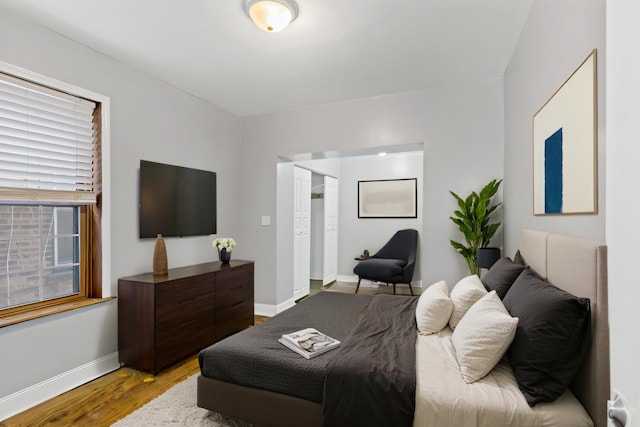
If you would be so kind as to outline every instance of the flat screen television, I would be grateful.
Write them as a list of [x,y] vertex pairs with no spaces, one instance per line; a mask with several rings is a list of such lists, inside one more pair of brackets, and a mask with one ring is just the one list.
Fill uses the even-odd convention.
[[161,233],[163,237],[208,235],[217,233],[216,172],[201,170],[141,160],[140,164],[139,189],[139,238],[155,237]]

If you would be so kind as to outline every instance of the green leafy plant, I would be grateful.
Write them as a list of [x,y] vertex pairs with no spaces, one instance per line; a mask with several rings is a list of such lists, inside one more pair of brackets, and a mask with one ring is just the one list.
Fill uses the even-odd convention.
[[498,180],[494,179],[485,186],[479,193],[473,192],[464,199],[452,191],[450,191],[451,195],[456,199],[459,207],[450,218],[458,227],[465,237],[466,245],[451,239],[450,244],[462,255],[466,262],[471,274],[478,274],[477,259],[477,249],[488,246],[492,238],[500,226],[501,222],[491,222],[491,216],[502,203],[499,203],[491,205],[491,199],[497,192],[502,180]]

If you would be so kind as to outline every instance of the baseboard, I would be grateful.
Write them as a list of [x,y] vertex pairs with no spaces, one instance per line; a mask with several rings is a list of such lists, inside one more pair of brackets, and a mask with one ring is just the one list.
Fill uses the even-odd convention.
[[337,281],[340,282],[344,282],[355,283],[359,280],[358,279],[357,275],[337,275]]
[[254,303],[254,311],[255,315],[266,316],[271,317],[294,306],[296,301],[292,298],[277,305],[266,304]]
[[[358,275],[338,275],[337,280],[337,281],[344,282],[353,283],[357,283],[358,279]],[[412,282],[412,287],[422,288],[422,280],[417,280]]]
[[83,365],[31,386],[0,399],[0,420],[4,420],[72,389],[95,379],[105,374],[120,368],[118,353],[116,352]]

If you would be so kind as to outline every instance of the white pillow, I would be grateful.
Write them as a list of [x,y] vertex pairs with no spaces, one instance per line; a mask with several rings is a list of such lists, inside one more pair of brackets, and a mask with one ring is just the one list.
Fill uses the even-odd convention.
[[453,303],[453,310],[449,322],[449,326],[454,330],[464,315],[474,303],[488,293],[478,276],[474,274],[461,279],[451,291],[450,296]]
[[439,332],[447,325],[453,309],[453,304],[449,296],[449,291],[447,283],[443,280],[433,284],[423,291],[416,306],[416,321],[419,333],[422,335],[427,335]]
[[518,322],[518,318],[511,317],[495,291],[491,291],[473,305],[459,323],[452,335],[452,342],[455,349],[463,380],[467,383],[472,383],[482,378],[490,372],[503,356],[509,347],[515,335]]

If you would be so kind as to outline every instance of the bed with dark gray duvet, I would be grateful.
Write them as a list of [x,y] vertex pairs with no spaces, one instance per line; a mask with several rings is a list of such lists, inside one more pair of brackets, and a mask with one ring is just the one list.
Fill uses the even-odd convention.
[[[201,371],[197,385],[197,403],[200,407],[261,426],[425,426],[460,425],[481,427],[510,426],[555,427],[582,426],[606,427],[607,423],[606,405],[601,404],[610,397],[607,295],[607,247],[600,242],[532,230],[521,230],[519,250],[525,268],[502,300],[518,320],[516,335],[505,356],[486,376],[472,383],[464,382],[450,327],[430,335],[418,335],[415,318],[417,298],[381,295],[372,296],[322,292],[259,324],[227,338],[202,351],[199,356]],[[570,323],[547,316],[548,311],[565,313],[566,303],[589,300],[590,321],[581,321],[590,334],[576,341],[582,352],[563,361],[579,370],[573,369],[573,379],[557,399],[530,403],[523,392],[531,393],[523,368],[535,362],[540,366],[540,355],[556,361],[556,354],[565,354],[566,341],[556,339]],[[277,342],[282,335],[311,327],[343,342],[339,347],[308,360]],[[538,344],[531,346],[533,327],[538,328]],[[557,345],[547,346],[550,337]],[[534,349],[523,353],[522,348]]]
[[[223,340],[202,351],[199,356],[201,375],[199,382],[198,405],[214,411],[262,425],[316,425],[323,420],[325,425],[377,425],[383,419],[386,425],[408,426],[412,424],[415,402],[415,306],[418,299],[384,295],[374,296],[321,292],[290,309],[262,323]],[[340,347],[308,360],[277,342],[281,336],[308,327],[312,327],[340,341]],[[274,419],[265,420],[262,408],[253,408],[252,395],[260,391],[265,391]],[[214,386],[224,384],[222,395],[214,398],[199,391],[206,389],[206,384]],[[249,392],[230,413],[227,400],[237,393],[241,394]],[[300,413],[290,411],[290,402],[307,401]],[[262,402],[265,397],[255,397]]]

